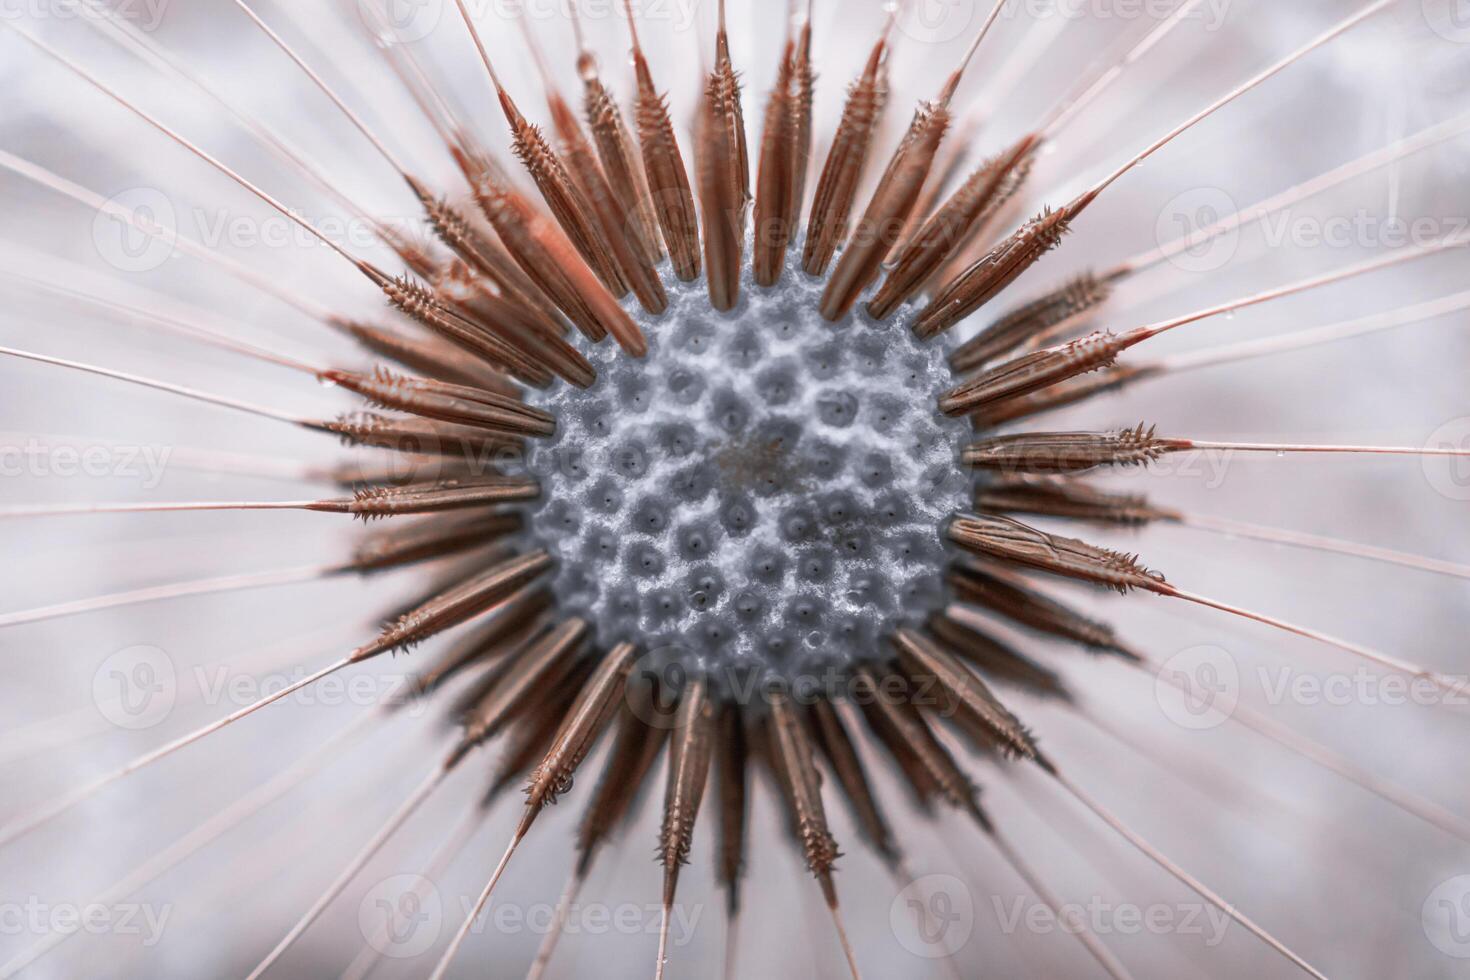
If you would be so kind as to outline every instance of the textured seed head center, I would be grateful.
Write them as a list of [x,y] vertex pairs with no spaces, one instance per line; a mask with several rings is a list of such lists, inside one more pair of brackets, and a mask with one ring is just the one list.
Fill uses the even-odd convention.
[[857,317],[834,327],[816,313],[821,285],[793,268],[773,291],[744,283],[742,305],[727,315],[711,310],[702,282],[674,286],[668,313],[642,322],[652,347],[644,360],[625,357],[609,342],[587,350],[600,378],[590,391],[561,386],[541,401],[560,418],[558,434],[534,448],[530,463],[543,484],[543,502],[532,516],[533,531],[560,561],[553,588],[563,609],[589,619],[601,643],[637,641],[654,661],[708,674],[719,684],[787,679],[819,669],[838,676],[852,665],[881,656],[880,641],[895,626],[920,620],[942,601],[940,523],[965,504],[970,485],[954,464],[965,426],[935,413],[935,397],[948,378],[941,346],[915,342],[902,317],[881,325]]

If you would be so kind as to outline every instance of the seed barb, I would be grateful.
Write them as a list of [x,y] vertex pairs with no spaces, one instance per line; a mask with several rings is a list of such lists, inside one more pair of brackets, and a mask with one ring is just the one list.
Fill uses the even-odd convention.
[[774,693],[770,699],[769,730],[776,771],[786,790],[786,798],[794,828],[803,850],[808,868],[818,881],[831,914],[852,976],[857,980],[860,974],[838,910],[838,900],[832,873],[835,861],[841,855],[829,829],[820,791],[820,777],[812,758],[810,742],[800,719],[784,693]]
[[568,0],[578,47],[578,72],[584,84],[583,111],[609,185],[629,220],[629,232],[647,264],[656,265],[663,257],[657,221],[650,192],[620,108],[600,79],[596,59],[582,38],[580,15],[576,0]]
[[541,486],[535,480],[491,475],[406,484],[402,486],[383,485],[359,490],[349,499],[316,501],[307,509],[337,513],[348,513],[364,521],[413,514],[424,514],[504,503],[520,502],[539,499]]
[[428,419],[391,417],[372,413],[346,414],[336,419],[310,423],[309,427],[339,436],[346,445],[390,449],[400,453],[415,455],[422,454],[443,456],[477,464],[505,453],[519,458],[521,451],[519,440],[496,435],[480,428],[439,423]]
[[538,812],[570,789],[573,774],[591,748],[597,737],[610,721],[620,692],[633,663],[634,646],[623,642],[609,651],[580,692],[576,703],[565,719],[550,750],[532,774],[526,791],[528,811]]
[[985,822],[978,800],[978,789],[939,741],[914,703],[916,699],[912,682],[898,674],[879,675],[873,667],[866,665],[860,668],[855,679],[855,690],[869,725],[894,755],[919,799],[941,798],[950,805],[973,815]]
[[321,371],[319,377],[322,381],[343,387],[365,397],[374,405],[440,421],[484,428],[507,436],[550,436],[556,432],[555,418],[545,412],[529,407],[517,399],[473,387],[401,375],[380,367],[370,375],[338,370]]
[[[564,928],[567,916],[590,872],[595,857],[617,826],[631,815],[634,804],[663,745],[667,729],[648,724],[640,712],[651,703],[651,685],[630,683],[628,694],[631,700],[620,709],[612,750],[578,828],[578,861],[556,906],[557,915],[543,940],[526,980],[538,980],[548,967]],[[555,734],[547,732],[547,742]],[[634,702],[640,705],[637,709],[630,707]]]
[[434,692],[447,682],[472,668],[496,662],[507,654],[521,649],[526,642],[544,632],[551,624],[549,613],[552,601],[549,591],[537,588],[521,590],[487,611],[490,615],[489,621],[450,644],[432,665],[415,674],[408,693],[418,697]]
[[977,668],[982,675],[1022,688],[1035,696],[1070,703],[1074,697],[1059,674],[992,636],[974,614],[958,607],[933,613],[925,625],[943,647]]
[[533,387],[548,388],[553,375],[546,367],[533,363],[518,350],[445,305],[431,288],[406,276],[390,277],[370,266],[365,274],[380,287],[392,306],[434,333]]
[[374,573],[451,555],[461,551],[498,541],[523,529],[524,521],[517,513],[473,513],[465,517],[433,517],[405,526],[396,526],[364,538],[353,551],[351,569],[361,574]]
[[710,771],[713,731],[713,710],[704,681],[695,679],[687,683],[682,691],[670,748],[670,759],[657,856],[664,869],[661,920],[655,977],[662,978],[667,960],[667,945],[670,921],[680,870],[687,863],[695,826]]
[[382,325],[361,320],[339,318],[336,325],[340,331],[351,336],[372,353],[385,357],[414,372],[453,383],[470,385],[502,394],[512,394],[516,389],[506,375],[475,358],[466,357],[462,351],[433,337],[414,337]]
[[544,551],[538,550],[525,555],[512,557],[432,597],[385,626],[378,637],[354,651],[349,658],[349,662],[358,662],[393,650],[406,650],[423,641],[494,607],[532,583],[551,568],[552,558]]
[[950,111],[942,101],[921,104],[861,218],[852,232],[823,293],[821,311],[823,317],[834,322],[844,317],[878,275],[882,265],[912,211],[939,146],[950,124]]
[[758,285],[769,288],[778,282],[784,269],[786,251],[796,234],[803,197],[802,185],[808,160],[803,150],[809,155],[811,95],[810,23],[802,25],[799,39],[788,35],[764,116],[755,202],[754,278]]
[[469,218],[445,198],[433,196],[426,188],[422,188],[420,200],[430,225],[438,237],[465,263],[500,289],[505,298],[519,302],[533,325],[552,335],[559,336],[566,330],[557,307],[521,268],[500,240],[483,234],[471,224]]
[[616,297],[625,296],[629,290],[603,229],[595,220],[596,211],[538,127],[528,123],[503,91],[500,98],[513,132],[512,150],[536,183],[548,207],[563,231],[606,288]]
[[522,9],[518,19],[543,81],[547,103],[567,170],[587,204],[610,249],[616,268],[626,286],[632,290],[645,310],[655,316],[667,309],[667,297],[652,260],[632,237],[633,231],[629,226],[629,215],[604,174],[597,155],[580,122],[556,86],[542,50]]
[[809,710],[815,742],[834,774],[852,811],[856,823],[866,841],[890,868],[897,868],[902,856],[887,819],[883,813],[851,736],[833,704],[824,698],[813,702]]
[[696,161],[700,200],[704,217],[704,253],[711,306],[720,311],[732,310],[738,299],[745,227],[750,195],[748,158],[739,80],[730,58],[722,7],[716,46],[716,64],[707,79],[699,111]]
[[509,186],[486,172],[474,185],[476,201],[522,272],[541,289],[587,338],[596,343],[611,333],[623,349],[638,358],[647,353],[647,342],[634,322],[580,258],[574,248],[556,226]]
[[810,276],[824,275],[838,245],[847,238],[851,211],[888,99],[887,59],[890,50],[888,39],[897,11],[896,7],[881,37],[875,44],[861,73],[849,87],[840,120],[819,179],[809,217],[803,256],[803,268]]
[[1098,524],[1131,527],[1140,527],[1159,521],[1177,521],[1179,512],[1155,506],[1144,495],[1107,492],[1078,479],[1023,477],[1005,478],[982,486],[976,490],[975,505],[977,510],[1007,513],[1017,513],[1074,519]]
[[920,103],[907,131],[890,162],[861,220],[851,235],[824,292],[821,304],[822,317],[834,322],[846,315],[881,272],[881,267],[906,227],[932,168],[938,150],[952,120],[950,104],[968,66],[1005,5],[1003,0],[997,0],[959,65],[947,79],[935,101]]
[[962,460],[966,465],[1007,475],[1028,474],[1060,474],[1081,472],[1104,466],[1124,466],[1145,465],[1168,453],[1181,449],[1176,440],[1167,440],[1157,437],[1154,429],[1141,423],[1138,427],[1101,433],[1085,432],[1027,432],[990,437],[972,442],[962,451]]
[[449,758],[449,764],[457,764],[474,749],[496,735],[533,701],[537,690],[554,690],[563,676],[570,670],[575,656],[586,640],[589,632],[587,623],[579,617],[573,617],[554,627],[525,647],[504,669],[495,676],[462,718],[462,733]]
[[913,327],[915,334],[922,339],[930,339],[953,327],[1006,288],[1045,254],[1058,246],[1084,205],[1074,202],[1059,209],[1047,208],[942,288],[916,318]]
[[812,55],[812,0],[808,0],[807,8],[799,18],[801,27],[796,43],[793,76],[793,157],[795,162],[788,209],[792,216],[793,232],[799,231],[800,217],[805,201],[806,184],[813,159],[813,112],[816,78]]
[[578,862],[576,874],[584,879],[590,872],[593,861],[601,846],[606,843],[620,822],[631,815],[637,795],[643,787],[667,739],[668,728],[645,721],[653,705],[651,683],[629,683],[628,696],[635,708],[625,704],[619,715],[612,749],[578,829]]
[[572,665],[570,671],[561,675],[556,690],[549,692],[535,692],[518,713],[520,717],[513,723],[506,735],[506,744],[496,766],[494,778],[481,799],[486,810],[493,806],[503,794],[519,784],[548,750],[565,713],[570,706],[575,692],[591,673],[592,663],[586,658],[580,658]]
[[633,661],[634,647],[624,642],[609,651],[592,675],[582,686],[556,733],[545,756],[530,774],[525,811],[492,875],[431,974],[431,980],[442,980],[486,904],[515,851],[542,810],[571,788],[573,774],[611,718]]
[[996,404],[1035,393],[1084,374],[1112,367],[1118,354],[1133,342],[1131,338],[1099,330],[1086,337],[1052,348],[1027,354],[989,369],[943,394],[938,401],[941,412],[952,417],[971,414]]
[[899,654],[899,662],[912,678],[935,681],[947,697],[948,703],[941,706],[941,712],[981,730],[1010,757],[1035,758],[1036,746],[1029,732],[995,696],[984,682],[942,647],[914,630],[903,628],[894,633],[893,644]]
[[700,238],[698,221],[687,172],[670,117],[666,98],[658,92],[638,36],[631,0],[623,0],[630,31],[637,88],[635,113],[647,184],[669,256],[677,277],[687,283],[700,275]]
[[1008,474],[1063,474],[1080,472],[1103,466],[1146,465],[1167,454],[1190,451],[1243,452],[1283,455],[1288,453],[1370,455],[1395,455],[1461,458],[1470,457],[1470,450],[1449,446],[1429,447],[1237,442],[1200,440],[1157,436],[1153,427],[1140,426],[1103,433],[1075,432],[1031,432],[992,437],[971,443],[961,454],[965,464]]
[[717,736],[714,740],[714,750],[719,810],[716,878],[725,890],[727,914],[733,924],[740,909],[740,886],[744,873],[749,801],[749,751],[742,714],[737,706],[727,705],[720,711],[717,721]]
[[622,277],[645,311],[654,315],[662,314],[668,307],[667,294],[654,264],[634,235],[627,212],[605,177],[594,150],[571,108],[558,93],[548,90],[551,111],[569,171],[591,207],[611,250]]
[[595,223],[592,208],[539,128],[527,121],[497,74],[478,30],[464,0],[455,0],[458,12],[489,76],[504,116],[510,128],[512,151],[531,177],[560,228],[587,264],[611,293],[619,297],[627,294],[627,288],[601,228]]
[[868,313],[876,319],[885,319],[920,290],[950,256],[968,240],[972,231],[1011,197],[1024,179],[1037,138],[1035,134],[1027,134],[1005,152],[981,164],[920,228],[902,250],[882,286],[866,306]]
[[1184,132],[1364,20],[1388,7],[1395,0],[1378,0],[1359,10],[1320,36],[1231,91],[1191,117],[1134,156],[1116,170],[1056,210],[1047,209],[948,283],[921,313],[913,325],[917,336],[928,339],[949,329],[995,297],[1057,245],[1073,221],[1111,185]]
[[970,414],[971,423],[978,429],[990,429],[1011,422],[1082,402],[1096,396],[1116,391],[1133,382],[1158,375],[1162,369],[1152,365],[1115,365],[1082,377],[1072,379],[1026,395],[995,402]]
[[1079,611],[1014,579],[971,562],[962,562],[951,567],[948,580],[959,600],[982,608],[1031,630],[1076,643],[1096,652],[1113,654],[1135,661],[1138,655],[1121,643],[1113,627],[1107,623],[1087,617]]
[[1078,320],[1089,311],[1105,303],[1110,296],[1116,279],[1085,272],[1067,281],[1057,288],[1022,305],[991,322],[974,336],[957,347],[950,357],[950,365],[955,371],[964,372],[974,370],[1054,327]]
[[1136,556],[1091,545],[1079,540],[1046,533],[1006,517],[980,515],[955,518],[950,525],[946,534],[953,543],[976,555],[1084,581],[1125,593],[1137,589],[1161,593],[1164,585],[1163,576],[1140,565]]

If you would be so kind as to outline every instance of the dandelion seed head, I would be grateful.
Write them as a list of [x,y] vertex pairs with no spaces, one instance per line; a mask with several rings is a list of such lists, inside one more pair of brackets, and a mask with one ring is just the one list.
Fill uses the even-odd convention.
[[968,480],[954,471],[967,426],[934,413],[933,399],[948,377],[943,345],[917,342],[902,317],[882,324],[857,315],[833,326],[817,312],[822,282],[798,271],[799,250],[793,250],[780,285],[768,291],[744,282],[741,303],[727,315],[712,310],[703,281],[671,287],[669,312],[640,322],[651,343],[646,359],[627,358],[606,345],[588,350],[600,379],[588,392],[560,386],[540,402],[561,420],[557,436],[538,445],[529,461],[546,491],[530,527],[561,559],[554,587],[560,606],[595,623],[600,643],[635,638],[689,669],[720,672],[744,665],[780,677],[818,662],[839,667],[883,657],[879,640],[898,626],[919,622],[941,602],[943,551],[934,530],[967,498]]

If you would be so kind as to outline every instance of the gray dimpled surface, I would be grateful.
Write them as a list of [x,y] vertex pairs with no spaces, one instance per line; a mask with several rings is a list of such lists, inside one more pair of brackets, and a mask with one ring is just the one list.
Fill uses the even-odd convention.
[[969,483],[955,463],[966,426],[938,415],[934,400],[949,378],[941,345],[916,343],[902,318],[879,325],[860,315],[834,327],[816,313],[822,284],[790,268],[781,285],[770,291],[744,285],[740,307],[726,315],[711,310],[703,282],[670,285],[670,310],[658,318],[640,317],[651,348],[642,361],[625,356],[610,342],[585,349],[600,378],[589,391],[561,385],[539,399],[559,420],[558,434],[536,445],[529,463],[543,483],[543,503],[532,513],[532,530],[559,560],[553,590],[563,610],[587,617],[602,644],[628,640],[687,669],[717,672],[752,666],[760,679],[888,656],[878,644],[895,625],[920,621],[942,601],[942,522],[967,504]]

